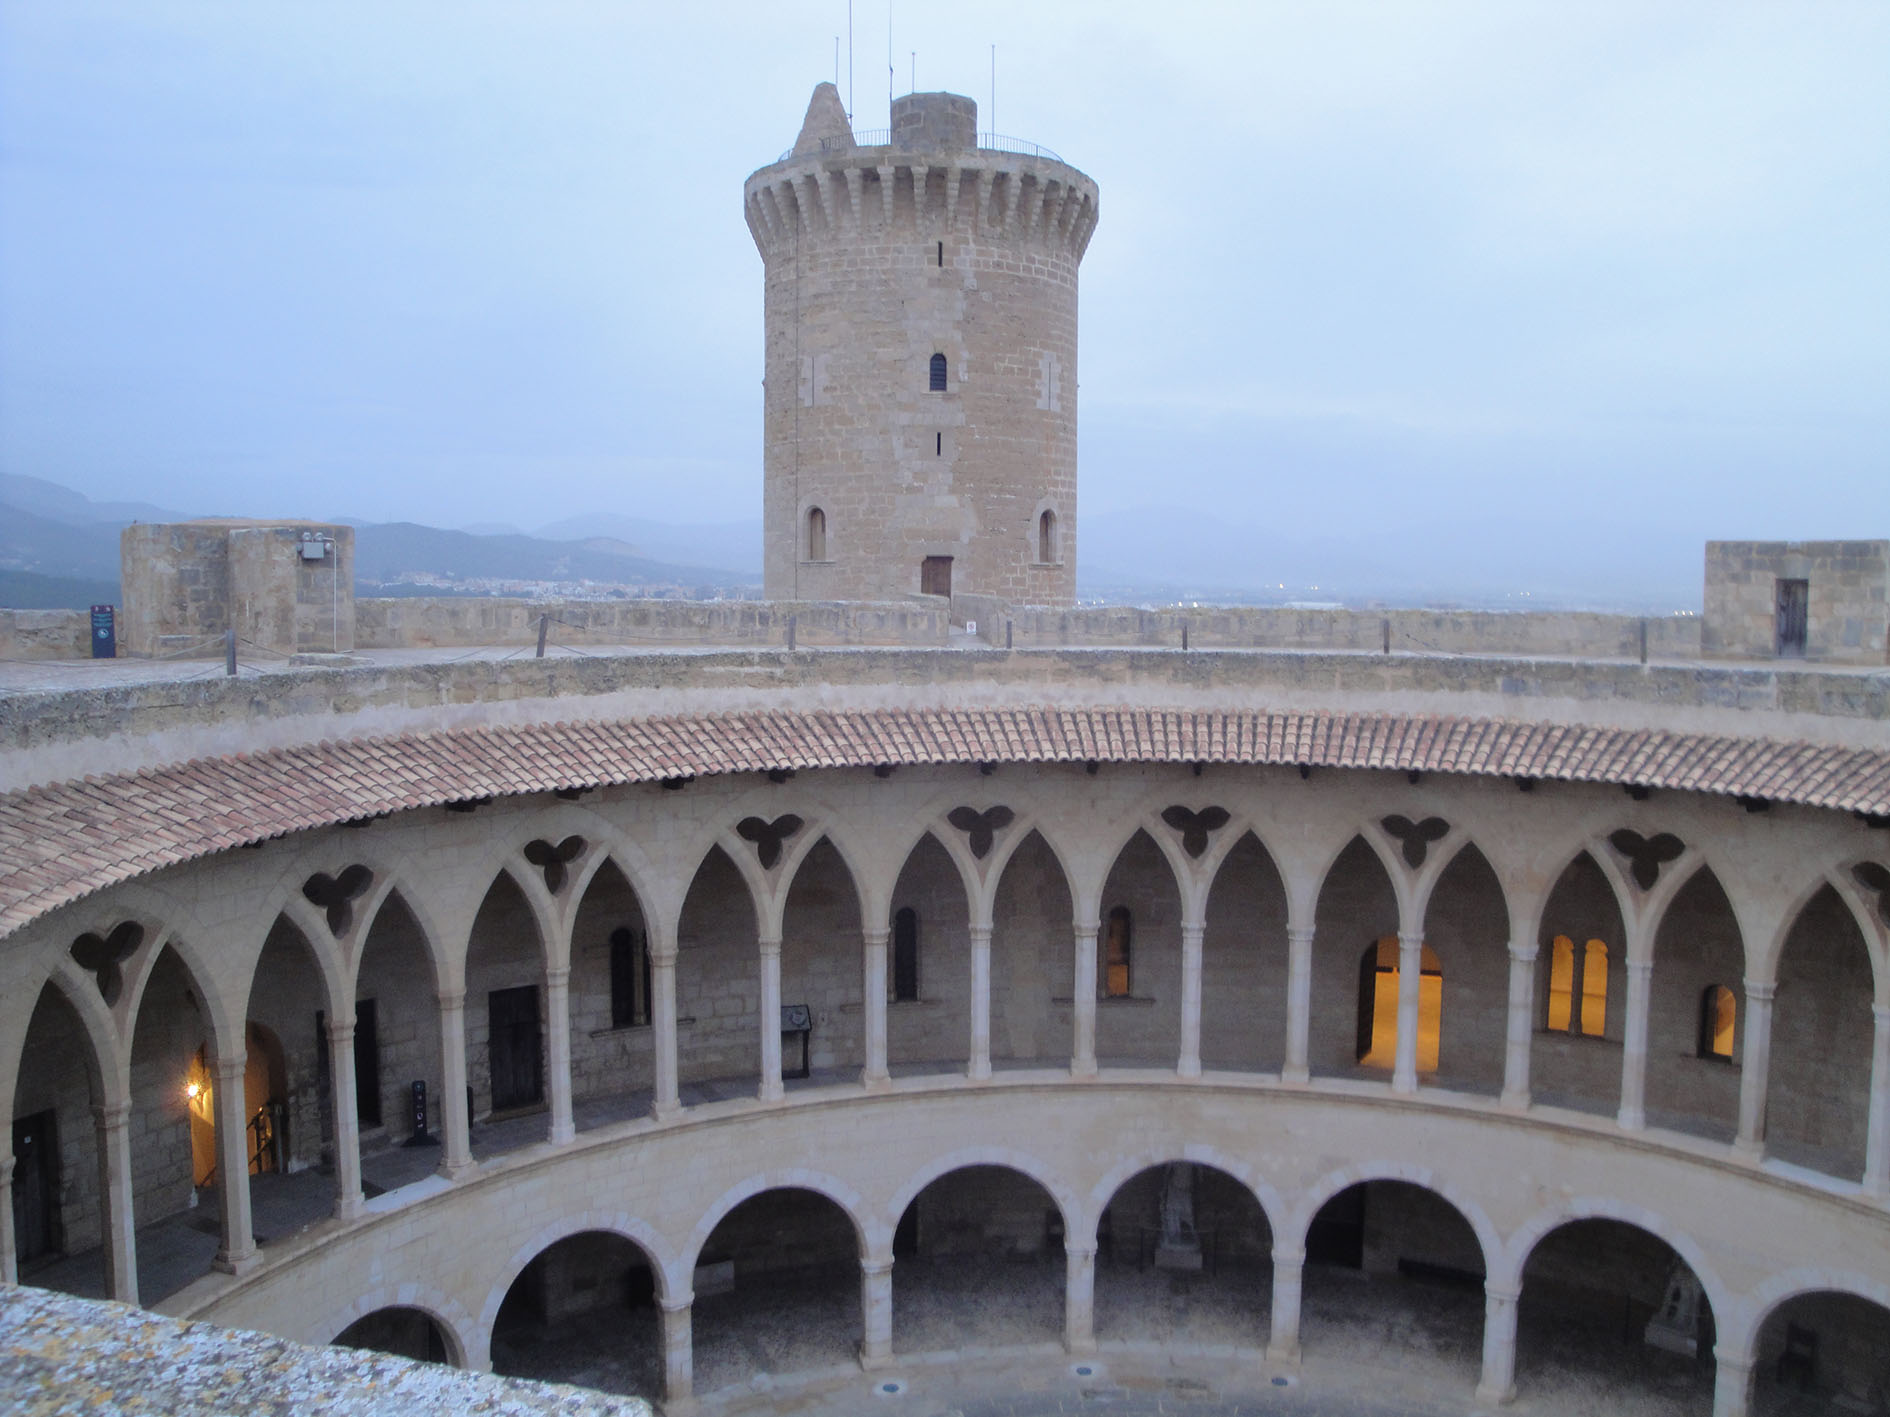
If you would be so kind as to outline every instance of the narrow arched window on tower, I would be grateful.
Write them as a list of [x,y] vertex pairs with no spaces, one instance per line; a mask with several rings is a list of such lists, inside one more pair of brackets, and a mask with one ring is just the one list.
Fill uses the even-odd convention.
[[944,353],[935,353],[930,359],[929,390],[936,392],[946,391],[947,386],[947,361]]
[[1057,560],[1056,531],[1056,516],[1052,510],[1044,510],[1040,515],[1038,527],[1038,562],[1045,564],[1053,563]]
[[822,561],[827,559],[826,544],[826,520],[824,512],[820,507],[809,508],[806,518],[806,559],[810,561]]

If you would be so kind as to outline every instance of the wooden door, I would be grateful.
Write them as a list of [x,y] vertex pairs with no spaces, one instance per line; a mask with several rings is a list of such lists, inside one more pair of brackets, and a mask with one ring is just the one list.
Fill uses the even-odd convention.
[[44,1111],[13,1122],[12,1143],[15,1166],[12,1184],[12,1201],[18,1261],[25,1262],[59,1252],[57,1153],[53,1111]]
[[951,589],[952,558],[944,556],[928,556],[922,561],[920,590],[922,594],[950,597]]
[[1782,579],[1777,580],[1777,653],[1781,656],[1802,657],[1806,654],[1808,635],[1808,581],[1803,579]]
[[488,1048],[493,1112],[538,1104],[543,1096],[541,1037],[538,990],[535,985],[490,992]]

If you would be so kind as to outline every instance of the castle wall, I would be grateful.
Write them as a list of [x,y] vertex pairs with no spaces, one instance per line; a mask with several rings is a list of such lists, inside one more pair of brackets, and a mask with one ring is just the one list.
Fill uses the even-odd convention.
[[1701,628],[1703,653],[1713,657],[1771,658],[1779,655],[1779,581],[1800,579],[1808,583],[1805,659],[1879,666],[1890,662],[1890,541],[1831,541],[1827,542],[1708,542],[1706,554],[1705,611]]

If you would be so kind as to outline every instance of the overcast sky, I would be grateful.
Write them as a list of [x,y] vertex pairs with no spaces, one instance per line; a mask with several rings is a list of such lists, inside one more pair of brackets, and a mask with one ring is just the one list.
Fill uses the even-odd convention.
[[[1101,184],[1102,220],[1082,270],[1081,471],[1085,514],[1168,504],[1362,546],[1426,543],[1446,562],[1496,544],[1630,578],[1644,559],[1683,556],[1692,581],[1705,538],[1890,536],[1890,4],[1138,3],[893,2],[894,82],[970,93],[990,127],[990,44],[997,43],[996,129],[1050,146]],[[761,265],[741,217],[742,179],[791,145],[813,84],[847,71],[845,2],[243,4],[0,0],[0,470],[52,478],[89,494],[235,512],[536,525],[598,509],[705,522],[760,514]],[[858,128],[887,124],[887,4],[855,4],[850,89]]]

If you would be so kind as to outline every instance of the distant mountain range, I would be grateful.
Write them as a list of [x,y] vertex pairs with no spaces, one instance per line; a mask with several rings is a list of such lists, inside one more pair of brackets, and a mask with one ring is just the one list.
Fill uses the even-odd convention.
[[[696,595],[750,592],[759,587],[760,524],[684,528],[607,516],[561,523],[552,535],[480,534],[401,523],[376,524],[341,518],[356,529],[356,580],[359,593],[490,593],[497,583],[570,586],[579,582],[631,589],[663,589]],[[141,502],[98,503],[56,483],[15,474],[0,474],[0,605],[18,608],[80,608],[93,603],[119,603],[119,533],[133,521],[183,521],[199,515]]]
[[[1643,569],[1636,594],[1619,593],[1582,557],[1544,558],[1535,542],[1485,535],[1474,563],[1440,562],[1424,540],[1315,537],[1291,527],[1261,525],[1171,505],[1083,514],[1078,535],[1079,595],[1115,603],[1322,603],[1600,609],[1644,613],[1699,606],[1698,547],[1650,546],[1639,561],[1665,569],[1660,585]],[[605,594],[577,583],[688,595],[755,594],[761,582],[762,527],[759,520],[677,525],[601,511],[527,530],[488,523],[450,530],[403,522],[375,524],[340,518],[356,528],[356,580],[361,594]],[[35,478],[0,473],[0,605],[56,607],[117,600],[119,530],[132,520],[185,520],[193,515],[143,502],[95,503],[75,491]]]

